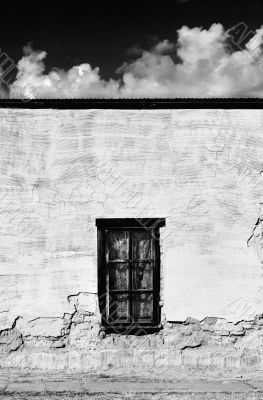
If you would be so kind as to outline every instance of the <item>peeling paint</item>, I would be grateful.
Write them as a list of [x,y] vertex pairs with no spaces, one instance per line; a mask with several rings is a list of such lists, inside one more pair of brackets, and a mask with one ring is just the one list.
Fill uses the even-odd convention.
[[5,355],[12,352],[16,351],[21,348],[21,347],[24,343],[23,337],[21,332],[17,329],[16,324],[20,317],[17,317],[13,323],[12,327],[9,329],[5,329],[0,331],[0,355]]
[[[143,336],[114,334],[107,334],[101,331],[99,314],[91,312],[89,299],[95,294],[81,292],[75,295],[68,295],[68,301],[74,300],[74,312],[65,314],[60,318],[39,317],[26,322],[20,316],[16,318],[11,328],[0,332],[0,366],[14,365],[16,359],[23,363],[41,354],[43,359],[47,358],[49,364],[53,365],[53,369],[65,364],[66,360],[70,360],[73,354],[82,354],[82,358],[78,362],[75,368],[83,370],[87,368],[95,369],[101,367],[107,370],[107,364],[103,366],[99,363],[103,362],[102,354],[107,354],[108,360],[115,355],[125,351],[126,356],[129,357],[143,351],[140,356],[136,355],[136,362],[142,362],[140,357],[143,356],[145,368],[151,368],[151,358],[145,358],[146,354],[153,351],[158,351],[162,360],[161,364],[156,361],[160,368],[165,368],[170,365],[172,354],[179,366],[188,365],[196,366],[196,352],[205,351],[202,356],[205,363],[204,353],[206,355],[206,363],[212,363],[215,368],[216,362],[214,357],[232,357],[231,354],[238,353],[239,361],[235,360],[238,366],[251,363],[255,347],[260,351],[263,335],[263,316],[259,315],[254,319],[250,321],[229,322],[224,319],[215,317],[207,317],[200,321],[191,316],[180,322],[168,322],[164,323],[163,329],[154,334],[147,334]],[[93,362],[85,367],[81,361],[86,353],[91,355]],[[50,361],[51,353],[56,360],[55,354],[60,354],[60,364],[54,364]],[[257,355],[252,364],[261,366],[261,360]],[[39,369],[43,362],[37,357]],[[19,350],[19,356],[11,356]],[[87,301],[83,301],[83,296],[87,297]],[[120,358],[117,364],[124,362]],[[33,365],[26,364],[29,369]],[[180,360],[176,360],[180,353]]]

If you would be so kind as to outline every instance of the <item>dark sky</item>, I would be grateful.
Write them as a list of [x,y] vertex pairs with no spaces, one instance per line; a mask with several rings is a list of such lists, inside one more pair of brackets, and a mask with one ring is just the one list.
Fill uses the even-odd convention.
[[136,44],[147,48],[155,40],[167,38],[171,40],[176,40],[176,30],[185,24],[190,27],[201,26],[207,28],[213,23],[221,22],[227,29],[240,22],[245,22],[251,30],[258,28],[263,24],[263,0],[242,1],[238,0],[176,0],[160,0],[159,2],[147,0],[119,1],[120,0],[73,2],[54,2],[40,2],[36,1],[32,4],[26,1],[17,3],[11,2],[1,4],[0,48],[16,61],[22,56],[22,47],[29,42],[33,42],[34,49],[44,50],[48,52],[47,64],[48,68],[57,67],[66,69],[84,62],[90,63],[92,67],[100,66],[103,77],[113,76],[117,67],[130,57],[127,53],[127,49]]

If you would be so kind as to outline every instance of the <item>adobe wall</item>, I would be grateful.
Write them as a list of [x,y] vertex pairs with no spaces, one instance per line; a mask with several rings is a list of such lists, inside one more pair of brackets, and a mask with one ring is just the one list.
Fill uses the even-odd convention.
[[[158,365],[165,360],[173,365],[212,366],[232,365],[236,367],[261,366],[262,314],[263,310],[262,243],[262,213],[259,205],[263,200],[262,174],[263,134],[263,111],[258,110],[36,110],[0,109],[0,116],[0,276],[0,365],[47,368],[65,368],[96,369],[104,365],[115,366],[127,361],[128,365]],[[97,301],[97,267],[96,218],[121,218],[166,217],[166,228],[161,229],[162,319],[164,329],[155,335],[139,337],[112,335],[104,336],[100,329]]]

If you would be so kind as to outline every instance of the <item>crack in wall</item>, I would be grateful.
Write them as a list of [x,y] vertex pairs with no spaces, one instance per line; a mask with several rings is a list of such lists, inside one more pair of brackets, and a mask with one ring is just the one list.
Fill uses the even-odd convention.
[[97,292],[81,291],[76,294],[69,295],[68,294],[67,299],[70,303],[70,301],[72,298],[76,298],[81,295],[83,294],[84,295],[97,295]]
[[263,205],[261,205],[260,214],[261,214],[256,223],[252,232],[252,233],[247,242],[248,247],[253,246],[260,261],[263,265],[263,218],[262,207]]

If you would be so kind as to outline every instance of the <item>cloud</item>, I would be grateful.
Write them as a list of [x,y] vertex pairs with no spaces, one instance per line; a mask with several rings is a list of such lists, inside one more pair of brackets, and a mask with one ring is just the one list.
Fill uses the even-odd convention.
[[98,67],[92,68],[90,64],[86,63],[73,67],[67,71],[55,69],[48,73],[45,72],[45,59],[47,55],[45,51],[33,51],[31,47],[27,45],[25,53],[18,64],[18,73],[15,81],[10,88],[10,97],[45,98],[123,98],[182,97],[263,97],[263,53],[262,49],[263,37],[263,27],[257,30],[254,35],[242,49],[234,50],[229,34],[221,24],[214,24],[208,29],[183,27],[177,31],[178,37],[176,43],[168,40],[160,41],[148,51],[137,47],[130,54],[137,58],[128,61],[116,70],[120,79],[103,80]]
[[99,72],[99,68],[93,68],[87,63],[72,67],[67,71],[56,69],[47,74],[45,72],[45,66],[44,62],[47,55],[46,51],[34,51],[27,46],[26,54],[18,63],[18,72],[16,80],[11,86],[10,95],[11,98],[21,97],[46,98],[66,98],[97,97],[114,97],[118,91],[118,83],[111,80],[107,82],[100,78]]

